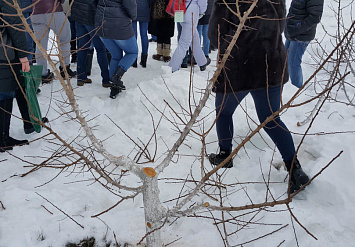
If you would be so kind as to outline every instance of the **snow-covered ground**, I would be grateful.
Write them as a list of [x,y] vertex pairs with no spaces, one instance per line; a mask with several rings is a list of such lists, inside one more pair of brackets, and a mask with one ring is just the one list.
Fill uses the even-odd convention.
[[[15,155],[34,164],[50,154],[51,145],[44,140],[35,140],[47,133],[46,129],[38,134],[27,135],[23,133],[21,120],[12,117],[10,135],[16,138],[34,140],[31,144],[0,155],[0,247],[64,246],[68,242],[76,243],[85,238],[94,237],[99,247],[109,242],[128,243],[134,245],[145,235],[144,215],[141,196],[126,201],[109,212],[96,218],[91,217],[114,205],[120,199],[97,183],[93,183],[91,174],[71,169],[66,170],[52,181],[59,171],[52,169],[41,169],[24,177],[19,176],[31,170],[30,164],[12,156]],[[355,186],[354,153],[355,148],[354,133],[355,112],[354,107],[327,101],[300,147],[299,159],[305,171],[312,177],[342,151],[340,157],[327,169],[290,204],[296,217],[318,240],[314,239],[292,220],[285,206],[269,208],[275,212],[260,211],[253,219],[261,225],[252,224],[229,239],[231,246],[243,243],[288,225],[274,234],[242,246],[296,246],[295,233],[299,246],[346,247],[354,246],[355,226],[355,197],[352,191]],[[138,143],[149,141],[154,130],[152,119],[157,126],[161,115],[157,108],[165,112],[166,116],[177,121],[171,110],[167,109],[165,101],[181,113],[180,104],[188,110],[189,102],[189,68],[173,73],[166,63],[151,60],[151,55],[155,53],[156,43],[150,43],[147,68],[132,68],[122,77],[127,89],[114,100],[109,98],[109,89],[101,87],[100,69],[95,58],[91,78],[94,82],[74,90],[81,108],[89,117],[91,126],[95,126],[94,132],[103,142],[108,151],[117,156],[127,155],[133,159],[137,147],[117,128],[116,124]],[[227,184],[247,182],[263,182],[262,172],[267,178],[271,160],[274,165],[282,163],[280,155],[276,152],[273,157],[273,144],[263,131],[262,138],[258,134],[234,160],[234,167],[226,171],[223,182]],[[165,244],[176,241],[169,246],[225,246],[213,221],[201,218],[181,218],[176,221],[170,220],[162,229],[162,236]],[[189,136],[171,165],[165,171],[160,178],[161,202],[177,198],[183,186],[163,178],[185,179],[191,171],[195,179],[199,178],[201,142],[196,136]],[[38,96],[43,115],[49,118],[51,128],[67,141],[84,132],[78,124],[59,114],[58,108],[64,96],[59,81],[55,80],[52,84],[41,86],[42,91]],[[281,117],[293,134],[295,145],[300,144],[308,125],[298,127],[297,122],[304,120],[314,107],[313,103],[290,109]],[[243,186],[250,198],[240,191],[241,185],[234,187],[236,193],[229,195],[226,205],[241,206],[251,202],[258,203],[265,201],[265,185],[252,183]],[[174,143],[178,136],[176,127],[164,118],[157,129],[157,152],[155,165],[160,163],[166,150]],[[270,180],[278,183],[269,185],[274,196],[283,198],[287,187],[285,170],[277,170],[271,167]],[[234,116],[236,141],[250,132],[250,128],[255,128],[251,121],[247,122],[244,112],[239,108]],[[199,90],[204,88],[207,80],[214,71],[214,65],[201,72],[196,65],[193,80],[195,98],[200,96]],[[336,20],[330,6],[336,2],[326,0],[322,24],[332,33],[336,27]],[[205,118],[203,124],[206,129],[214,122],[214,98],[212,94],[202,114]],[[313,41],[304,57],[304,77],[308,78],[314,70],[311,54],[317,46]],[[208,153],[217,151],[215,128],[206,138]],[[283,97],[284,103],[298,90],[288,82],[284,89]],[[257,120],[252,99],[247,97],[243,104],[253,118]],[[323,38],[324,32],[319,25],[317,36],[327,48],[331,49],[329,37]],[[315,94],[312,85],[295,102],[302,102]],[[196,201],[208,201],[213,205],[214,201],[202,194]],[[131,176],[125,182],[130,185],[137,185],[137,179]],[[238,230],[240,225],[227,226],[230,232]],[[153,156],[155,147],[154,143],[147,147]],[[169,201],[163,205],[172,208],[176,201]],[[171,49],[176,49],[177,42],[175,36]],[[347,87],[349,95],[354,95],[355,90]],[[14,104],[14,115],[19,116],[18,108]],[[349,82],[354,85],[355,79],[350,75]],[[216,52],[212,52],[211,57],[215,63]],[[211,167],[206,159],[206,169],[210,171]],[[246,215],[239,220],[247,220],[251,217]],[[340,99],[346,101],[345,96],[339,93]],[[76,80],[71,81],[76,87]]]

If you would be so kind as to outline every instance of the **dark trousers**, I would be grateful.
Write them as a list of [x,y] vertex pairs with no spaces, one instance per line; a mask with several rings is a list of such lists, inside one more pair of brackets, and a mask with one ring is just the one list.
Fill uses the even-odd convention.
[[[261,89],[236,93],[220,94],[216,94],[215,107],[216,105],[216,113],[218,117],[216,122],[216,126],[220,149],[223,150],[228,150],[232,148],[233,132],[233,114],[241,101],[250,93],[254,101],[255,106],[260,123],[264,122],[267,118],[280,108],[281,85],[267,89]],[[294,143],[291,135],[287,128],[278,115],[263,128],[275,144],[280,152],[284,161],[288,161],[292,160],[295,153]]]

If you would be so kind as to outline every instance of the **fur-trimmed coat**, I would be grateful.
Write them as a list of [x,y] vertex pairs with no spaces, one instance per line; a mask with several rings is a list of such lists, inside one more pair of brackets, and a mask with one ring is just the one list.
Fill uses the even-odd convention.
[[151,17],[148,28],[148,33],[154,35],[158,37],[166,37],[170,38],[174,36],[174,31],[175,25],[174,18],[165,11],[166,8],[169,2],[169,0],[155,0],[150,6],[150,13]]
[[[275,86],[284,83],[288,80],[288,76],[286,58],[286,52],[282,38],[282,34],[285,24],[285,0],[279,0],[270,1],[266,0],[259,0],[250,17],[257,16],[264,18],[252,18],[248,20],[236,43],[231,52],[231,54],[214,87],[214,92],[221,93],[227,93],[266,88],[268,86]],[[222,0],[215,0],[210,20],[209,29],[209,37],[212,45],[218,48],[218,26],[220,26],[220,50],[221,58],[229,44],[237,29],[239,23],[238,19],[225,5]],[[245,13],[252,3],[246,1],[239,4],[241,13]],[[228,5],[236,12],[235,4]],[[226,2],[235,3],[233,0],[228,0]]]

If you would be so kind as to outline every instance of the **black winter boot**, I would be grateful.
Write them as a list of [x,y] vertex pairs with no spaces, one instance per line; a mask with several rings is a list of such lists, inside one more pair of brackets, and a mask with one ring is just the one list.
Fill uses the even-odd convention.
[[87,76],[90,76],[91,75],[92,65],[94,50],[95,49],[89,49],[86,57],[86,70]]
[[292,167],[292,171],[290,175],[290,194],[292,194],[299,190],[299,189],[309,181],[309,177],[307,175],[302,169],[300,164],[297,158],[295,158],[292,166],[292,160],[285,163],[287,169],[290,173],[291,167]]
[[[225,160],[230,154],[232,150],[231,149],[229,150],[220,150],[220,153],[218,154],[211,153],[208,157],[211,164],[217,166]],[[231,159],[222,167],[225,168],[232,168],[233,166],[233,160]]]
[[141,58],[140,65],[144,68],[146,68],[147,59],[148,55],[146,54],[141,54]]
[[[76,71],[72,71],[70,68],[70,65],[66,65],[66,70],[69,76],[69,78],[75,78],[76,76]],[[59,69],[60,67],[60,72],[62,77],[65,78],[65,72],[64,70],[60,65]]]
[[200,66],[200,71],[202,71],[206,70],[206,67],[211,63],[211,59],[207,56],[206,57],[207,61],[205,65]]
[[7,142],[7,134],[5,134],[9,131],[5,130],[10,127],[7,125],[6,116],[9,114],[5,112],[6,99],[1,101],[0,102],[0,152],[5,152],[5,150],[10,150],[14,149],[12,147],[8,147]]
[[6,99],[2,101],[0,101],[0,107],[3,109],[0,109],[0,152],[4,152],[6,150],[10,150],[14,149],[11,147],[15,146],[18,146],[26,144],[29,144],[28,140],[18,140],[13,138],[9,136],[10,123],[12,110],[13,99]]
[[113,99],[115,99],[118,93],[122,92],[121,91],[126,89],[126,88],[123,84],[122,80],[121,79],[125,71],[122,67],[119,66],[116,70],[113,76],[111,77],[110,81],[111,85],[112,83],[110,97]]
[[132,67],[137,68],[137,58],[132,65]]
[[71,63],[76,63],[77,61],[76,45],[77,40],[76,42],[76,40],[71,40],[70,43],[71,49],[70,47],[71,51],[70,50],[71,54]]

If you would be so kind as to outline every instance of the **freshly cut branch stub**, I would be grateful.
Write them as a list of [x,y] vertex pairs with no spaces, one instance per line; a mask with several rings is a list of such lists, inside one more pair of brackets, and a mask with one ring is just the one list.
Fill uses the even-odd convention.
[[144,169],[143,167],[143,171],[148,177],[152,177],[156,176],[156,172],[153,168],[149,167],[145,167]]

